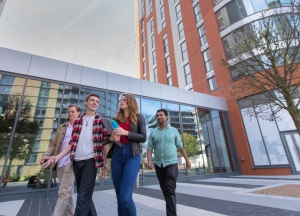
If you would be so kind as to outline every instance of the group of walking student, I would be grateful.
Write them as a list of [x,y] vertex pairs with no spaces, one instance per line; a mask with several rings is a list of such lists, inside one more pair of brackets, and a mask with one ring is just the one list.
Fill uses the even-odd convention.
[[[98,215],[92,199],[95,183],[98,168],[102,167],[102,171],[97,178],[105,178],[110,168],[117,199],[118,211],[118,216],[137,216],[136,207],[132,197],[135,183],[140,167],[142,148],[141,143],[145,142],[147,137],[145,121],[143,117],[138,111],[138,104],[134,96],[128,93],[123,93],[119,102],[119,108],[114,120],[118,122],[118,127],[109,134],[102,121],[101,115],[96,112],[100,101],[99,95],[95,94],[91,94],[87,96],[84,102],[86,107],[86,113],[80,114],[80,107],[76,105],[69,105],[68,110],[68,122],[60,126],[55,136],[40,161],[42,168],[50,167],[56,169],[60,184],[57,202],[52,216],[68,215],[83,216],[87,215],[92,216]],[[191,164],[183,147],[180,135],[177,129],[168,124],[168,112],[164,109],[159,109],[156,114],[158,126],[149,133],[148,140],[147,153],[149,169],[155,169],[158,180],[166,202],[166,216],[176,216],[176,183],[178,172],[178,162],[177,151],[179,151],[186,161],[186,167],[190,170]],[[76,206],[74,208],[73,193],[73,187],[74,179],[76,180],[77,194]],[[154,158],[152,162],[152,154],[154,154]],[[108,144],[112,144],[110,149]],[[109,158],[111,158],[111,167],[110,162]]]

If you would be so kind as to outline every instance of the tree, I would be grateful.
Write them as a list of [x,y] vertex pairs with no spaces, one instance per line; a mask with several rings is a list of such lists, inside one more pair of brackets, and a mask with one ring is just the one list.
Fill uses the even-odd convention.
[[232,96],[239,99],[249,96],[253,96],[247,98],[247,106],[249,108],[246,113],[270,120],[274,120],[274,118],[280,118],[279,111],[286,110],[291,116],[300,135],[300,114],[299,110],[300,100],[300,94],[299,90],[300,84],[299,70],[300,54],[299,52],[300,48],[300,7],[293,0],[285,2],[288,7],[274,8],[270,9],[257,14],[261,19],[251,23],[233,32],[232,35],[226,37],[225,46],[227,59],[222,59],[223,64],[227,66],[231,71],[232,77],[234,81],[230,92]]
[[[9,163],[6,170],[4,178],[9,178],[10,171],[13,160],[24,160],[32,153],[33,147],[36,137],[38,133],[39,127],[38,123],[32,121],[31,114],[32,104],[30,98],[24,98],[22,102],[22,106],[20,112],[17,122],[15,133],[13,135],[13,140],[12,145],[10,151]],[[0,102],[0,106],[2,110],[0,125],[0,138],[1,142],[0,149],[0,158],[4,158],[6,156],[10,139],[11,139],[12,132],[14,124],[17,114],[21,96],[19,95],[1,95]],[[5,182],[3,186],[6,186]]]
[[198,143],[196,138],[192,135],[185,132],[185,134],[184,132],[182,136],[183,138],[184,146],[186,153],[188,157],[194,156],[199,153],[199,143]]

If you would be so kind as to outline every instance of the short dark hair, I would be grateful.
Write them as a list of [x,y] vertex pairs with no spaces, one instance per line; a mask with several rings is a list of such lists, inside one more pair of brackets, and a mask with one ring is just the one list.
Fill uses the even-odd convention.
[[81,109],[78,105],[74,104],[70,104],[68,107],[68,109],[72,107],[75,107],[77,112],[80,112],[81,110]]
[[90,97],[92,97],[93,96],[98,98],[99,100],[100,98],[101,97],[97,94],[92,94],[94,93],[87,95],[85,101],[88,101]]
[[157,114],[159,112],[164,112],[164,115],[167,116],[168,116],[168,113],[166,109],[158,109],[156,113]]

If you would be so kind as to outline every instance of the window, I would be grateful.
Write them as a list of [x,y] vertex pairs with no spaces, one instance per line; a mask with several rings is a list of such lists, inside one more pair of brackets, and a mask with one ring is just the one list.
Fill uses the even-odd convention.
[[158,82],[157,72],[157,68],[154,68],[153,71],[154,78],[154,82]]
[[145,52],[146,54],[145,50],[145,46],[142,46],[142,58],[145,58]]
[[153,19],[151,19],[150,24],[150,32],[153,33],[154,31],[154,24]]
[[186,85],[190,84],[191,83],[191,79],[190,68],[189,64],[186,64],[184,67],[185,78],[186,80]]
[[36,109],[36,115],[34,116],[38,117],[45,116],[46,112],[46,109]]
[[168,44],[168,40],[166,35],[165,35],[163,40],[164,46],[164,52],[165,54],[169,52]]
[[151,13],[153,8],[152,5],[152,0],[149,0],[149,12]]
[[177,20],[181,19],[181,11],[180,4],[178,4],[175,8],[176,16]]
[[206,71],[208,72],[212,70],[213,69],[212,62],[211,58],[210,51],[208,48],[204,53],[203,51],[203,56],[205,63],[206,67]]
[[171,76],[167,78],[168,85],[170,85],[171,87],[172,83],[172,77]]
[[187,49],[185,40],[180,46],[181,46],[182,58],[183,61],[188,58]]
[[203,25],[199,27],[198,30],[199,35],[201,43],[202,46],[206,44],[207,42],[206,34],[205,30],[204,25]]
[[146,75],[146,61],[143,61],[143,73],[145,77]]
[[11,86],[0,86],[0,90],[1,94],[10,94],[11,88]]
[[202,15],[200,9],[200,7],[199,2],[194,8],[194,12],[196,20],[196,24],[197,23],[202,19]]
[[37,120],[37,121],[39,125],[39,127],[43,127],[44,121],[45,120]]
[[26,165],[32,164],[36,164],[37,158],[37,154],[32,154],[28,157],[30,158],[27,158],[26,163]]
[[141,30],[144,31],[144,18],[141,22]]
[[144,32],[142,32],[142,44],[144,44]]
[[6,74],[2,75],[1,79],[0,80],[0,84],[13,84],[14,80],[14,77],[13,76],[5,75]]
[[162,20],[165,19],[165,12],[164,7],[163,5],[160,9],[161,17]]
[[207,73],[208,71],[209,73],[212,69],[213,71],[212,60],[207,61],[205,64]]
[[48,99],[38,99],[38,106],[42,106],[41,107],[47,106],[48,102]]
[[161,23],[162,25],[162,29],[166,27],[166,21],[164,19]]
[[33,146],[33,152],[38,152],[39,150],[40,142],[38,141],[36,141]]
[[[268,1],[262,0],[232,0],[218,11],[216,12],[216,16],[219,24],[219,28],[220,30],[225,28],[235,23],[240,20],[260,11],[266,10],[269,8],[277,8],[283,6],[288,6],[288,2],[292,2],[291,1],[283,0],[266,0]],[[220,0],[214,0],[214,4],[216,4],[220,2]],[[234,11],[235,13],[232,12]]]
[[171,72],[170,61],[170,59],[168,55],[165,59],[166,61],[166,73],[167,73]]
[[255,11],[256,12],[257,12],[268,9],[268,7],[265,1],[259,0],[251,0],[253,7]]
[[50,82],[42,81],[41,83],[41,87],[51,87],[51,83]]
[[[270,121],[266,119],[255,116],[251,116],[246,113],[253,113],[259,109],[263,110],[267,113],[272,114],[272,105],[267,103],[265,104],[266,100],[262,99],[262,104],[256,102],[258,107],[253,109],[252,101],[258,99],[257,101],[261,101],[260,97],[264,96],[260,94],[261,95],[256,95],[240,100],[239,103],[240,110],[242,114],[244,126],[247,134],[249,146],[251,150],[253,160],[255,166],[269,165],[275,165],[288,164],[287,157],[281,140],[279,131],[275,121]],[[283,122],[281,118],[280,122]]]
[[48,97],[50,92],[49,89],[41,89],[40,92],[40,96],[44,97]]
[[156,64],[156,52],[155,49],[152,53],[153,66],[154,65]]
[[183,38],[184,36],[183,24],[181,21],[178,25],[179,39]]
[[211,59],[210,51],[208,50],[204,52],[203,53],[204,61],[206,62]]
[[160,5],[163,5],[163,0],[158,1],[160,2]]
[[144,4],[141,8],[141,13],[143,17],[144,15]]
[[211,91],[215,90],[216,88],[217,90],[217,85],[215,76],[211,77],[208,81],[209,81],[209,86]]
[[151,35],[151,48],[154,48],[155,46],[155,40],[154,35]]

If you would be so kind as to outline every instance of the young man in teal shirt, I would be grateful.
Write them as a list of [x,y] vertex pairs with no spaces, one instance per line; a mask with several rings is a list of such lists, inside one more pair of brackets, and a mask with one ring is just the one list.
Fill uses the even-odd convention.
[[[152,130],[148,138],[147,154],[148,160],[148,165],[151,170],[155,168],[157,177],[166,202],[166,210],[167,216],[176,216],[176,196],[175,192],[176,188],[176,183],[178,172],[178,160],[177,149],[184,158],[186,162],[186,167],[190,170],[191,164],[187,156],[182,144],[181,140],[180,135],[177,129],[173,127],[168,124],[168,112],[164,109],[159,109],[156,114],[158,126]],[[152,154],[154,150],[154,160],[152,163]],[[154,167],[152,166],[154,161]]]

